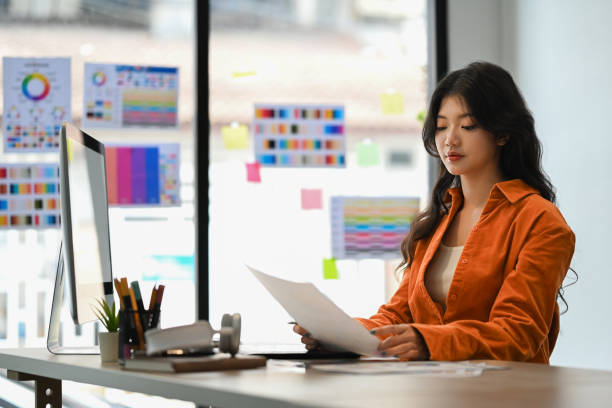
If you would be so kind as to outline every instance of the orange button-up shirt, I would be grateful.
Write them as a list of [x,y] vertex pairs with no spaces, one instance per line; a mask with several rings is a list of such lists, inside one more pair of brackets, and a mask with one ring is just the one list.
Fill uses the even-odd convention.
[[424,276],[445,233],[461,206],[463,198],[460,188],[448,189],[451,207],[430,237],[417,241],[412,265],[405,270],[400,286],[388,303],[380,307],[379,312],[368,319],[357,319],[369,329],[390,324],[409,323],[422,334],[433,360],[497,359],[548,363],[559,331],[559,312],[556,296],[569,267],[575,244],[575,236],[554,204],[540,196],[538,192],[518,178],[495,184],[478,221],[469,234],[448,292],[446,310],[432,300],[426,289]]

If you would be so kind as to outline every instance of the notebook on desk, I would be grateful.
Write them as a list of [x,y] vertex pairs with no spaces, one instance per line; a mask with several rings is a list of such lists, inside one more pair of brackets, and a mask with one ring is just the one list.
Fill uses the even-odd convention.
[[348,351],[306,350],[303,344],[266,344],[260,343],[258,344],[240,344],[239,352],[242,354],[262,356],[271,359],[293,359],[302,360],[337,359],[357,359],[361,355]]

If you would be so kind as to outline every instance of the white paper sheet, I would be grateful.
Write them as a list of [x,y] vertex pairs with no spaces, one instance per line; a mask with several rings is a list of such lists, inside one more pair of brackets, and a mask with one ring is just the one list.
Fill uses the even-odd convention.
[[378,338],[370,333],[367,329],[343,311],[311,283],[299,283],[277,278],[254,269],[247,265],[247,267],[289,314],[317,340],[327,349],[334,350],[348,350],[362,355],[373,356],[381,356],[377,349],[380,342]]
[[338,364],[333,363],[329,364],[311,364],[307,366],[317,370],[335,373],[366,374],[405,374],[423,376],[448,377],[474,377],[482,375],[482,372],[486,370],[504,370],[510,368],[501,362],[497,363],[470,361],[449,362],[447,361],[420,361],[402,362],[398,361],[392,362],[382,361],[379,359],[362,359],[359,361],[349,362]]
[[453,362],[440,362],[427,361],[423,362],[360,362],[337,364],[314,364],[309,367],[324,372],[359,374],[405,374],[423,376],[448,377],[476,377],[481,375],[485,367],[477,365]]

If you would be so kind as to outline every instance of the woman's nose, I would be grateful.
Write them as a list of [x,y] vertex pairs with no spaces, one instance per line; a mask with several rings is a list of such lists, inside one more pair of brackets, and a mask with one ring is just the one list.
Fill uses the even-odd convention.
[[457,128],[457,127],[450,125],[447,129],[447,131],[445,137],[445,145],[450,146],[456,146],[458,141]]

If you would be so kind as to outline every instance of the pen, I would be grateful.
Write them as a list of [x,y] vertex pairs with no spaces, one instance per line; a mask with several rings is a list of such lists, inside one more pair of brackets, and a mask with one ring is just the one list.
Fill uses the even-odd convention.
[[165,286],[160,284],[157,290],[155,303],[152,320],[151,325],[152,328],[156,328],[159,322],[159,317],[161,308],[161,304],[163,297]]
[[152,323],[153,321],[154,310],[157,292],[157,288],[155,286],[152,290],[149,305],[147,312],[147,324],[149,328],[155,328]]
[[143,350],[144,348],[144,333],[143,328],[140,321],[140,315],[139,317],[138,307],[134,293],[133,288],[129,288],[129,293],[130,295],[132,308],[135,313],[134,318],[135,321],[138,340],[139,346],[138,344],[138,349]]
[[138,282],[134,280],[131,284],[134,294],[138,308],[138,312],[140,316],[140,320],[142,325],[143,331],[145,331],[149,328],[145,318],[145,313],[143,301]]

